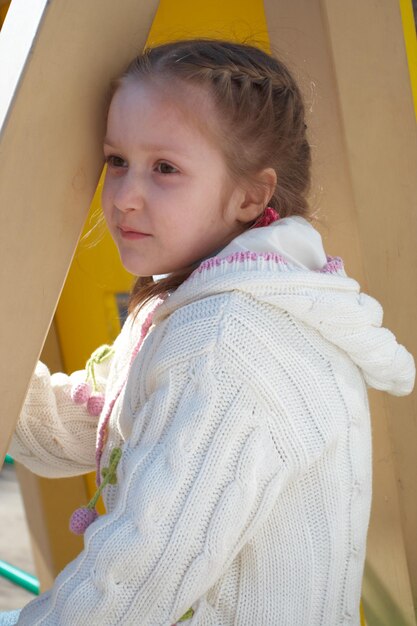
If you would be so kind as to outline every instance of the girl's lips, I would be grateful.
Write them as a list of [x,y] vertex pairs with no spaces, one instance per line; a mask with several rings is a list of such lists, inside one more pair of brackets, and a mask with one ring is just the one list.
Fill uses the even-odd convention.
[[118,227],[120,233],[122,238],[124,239],[131,240],[135,240],[144,238],[150,236],[149,234],[143,233],[136,231],[127,229],[120,227]]

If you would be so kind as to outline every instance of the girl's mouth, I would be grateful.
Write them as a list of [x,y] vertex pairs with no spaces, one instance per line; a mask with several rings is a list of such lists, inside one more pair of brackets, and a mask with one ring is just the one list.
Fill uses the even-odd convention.
[[140,232],[139,231],[131,230],[128,228],[120,227],[119,225],[118,229],[122,238],[124,239],[131,240],[135,240],[144,238],[150,236],[149,234]]

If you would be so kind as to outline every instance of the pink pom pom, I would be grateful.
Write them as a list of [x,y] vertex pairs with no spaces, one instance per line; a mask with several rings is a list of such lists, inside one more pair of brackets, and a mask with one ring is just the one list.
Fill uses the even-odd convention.
[[89,397],[87,404],[87,409],[88,413],[92,416],[98,416],[100,415],[104,405],[104,398],[103,394],[94,394]]
[[98,514],[95,508],[91,509],[84,507],[75,510],[71,517],[69,525],[71,532],[78,535],[82,535],[89,526],[92,523],[98,518]]
[[263,227],[267,226],[280,218],[279,213],[270,207],[267,207],[252,227],[252,228]]
[[82,382],[72,386],[71,393],[71,397],[72,401],[76,404],[83,404],[87,402],[91,394],[91,387],[87,382]]

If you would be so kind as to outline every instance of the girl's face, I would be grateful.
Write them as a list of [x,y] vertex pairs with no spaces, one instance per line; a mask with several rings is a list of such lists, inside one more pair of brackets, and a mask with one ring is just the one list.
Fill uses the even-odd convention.
[[[237,208],[242,201],[243,193],[229,175],[221,152],[193,120],[193,115],[200,114],[201,119],[210,125],[210,114],[214,115],[198,96],[190,99],[189,108],[179,108],[174,99],[155,86],[129,80],[120,86],[113,97],[109,111],[104,151],[107,164],[107,170],[102,196],[102,205],[107,224],[118,247],[123,264],[127,270],[136,275],[146,276],[171,272],[182,268],[206,256],[224,246],[243,230],[242,225],[236,218]],[[203,108],[195,109],[200,103]]]

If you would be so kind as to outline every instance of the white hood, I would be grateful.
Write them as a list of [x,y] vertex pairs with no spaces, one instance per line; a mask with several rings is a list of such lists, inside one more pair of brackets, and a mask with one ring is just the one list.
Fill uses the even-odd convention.
[[413,388],[415,376],[415,367],[413,358],[404,347],[398,344],[393,334],[382,326],[383,311],[379,303],[373,298],[361,292],[358,282],[346,276],[341,259],[326,257],[319,233],[302,217],[291,217],[279,220],[267,226],[249,230],[239,236],[214,256],[204,260],[194,272],[166,301],[158,310],[156,318],[164,317],[177,308],[195,300],[218,293],[240,290],[251,294],[254,298],[287,311],[299,320],[320,332],[324,338],[343,350],[362,371],[368,385],[398,395],[408,394]]
[[237,251],[273,252],[281,254],[293,265],[300,268],[310,270],[319,270],[326,264],[327,260],[320,235],[306,219],[297,216],[281,219],[265,227],[250,229],[236,238],[227,246],[221,250],[221,256],[226,256]]

